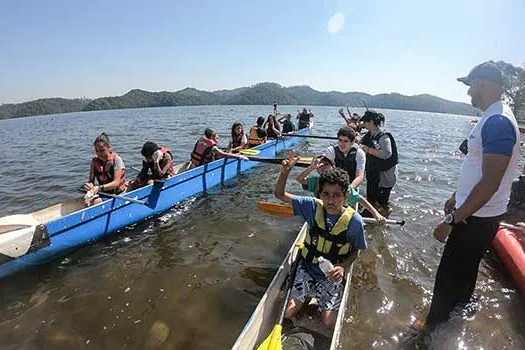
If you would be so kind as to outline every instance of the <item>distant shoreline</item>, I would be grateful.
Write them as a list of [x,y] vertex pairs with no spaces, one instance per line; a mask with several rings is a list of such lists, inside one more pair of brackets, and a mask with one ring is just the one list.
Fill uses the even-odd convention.
[[42,99],[16,104],[5,104],[0,106],[0,119],[7,119],[33,116],[87,111],[138,108],[217,105],[265,105],[272,106],[275,100],[278,105],[316,106],[325,106],[359,108],[363,107],[363,100],[371,108],[415,111],[476,116],[477,110],[470,105],[465,103],[450,101],[434,96],[426,94],[411,96],[406,96],[396,93],[372,95],[360,92],[321,92],[306,86],[283,87],[274,83],[261,83],[250,87],[244,87],[231,90],[220,90],[211,92],[188,88],[174,92],[152,92],[136,89],[132,90],[121,96],[92,99],[74,99],[54,98]]

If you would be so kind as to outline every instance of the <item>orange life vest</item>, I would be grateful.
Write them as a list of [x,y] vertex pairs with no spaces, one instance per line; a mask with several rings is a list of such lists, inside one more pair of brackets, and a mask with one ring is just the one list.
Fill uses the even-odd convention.
[[[95,155],[92,159],[92,163],[94,167],[94,173],[95,177],[100,185],[104,185],[109,183],[114,180],[115,160],[118,155],[116,152],[111,152],[109,157],[107,161],[104,161]],[[119,187],[113,191],[119,193],[125,191],[126,187],[125,176],[125,169],[122,169],[122,173],[121,178],[119,182]]]
[[264,137],[259,137],[258,132],[259,127],[255,126],[251,128],[249,134],[249,145],[251,146],[255,146],[260,145],[264,143]]
[[193,150],[191,154],[191,161],[194,167],[195,167],[211,162],[215,160],[215,156],[213,151],[213,147],[216,146],[216,142],[212,140],[205,137],[201,137],[196,143]]

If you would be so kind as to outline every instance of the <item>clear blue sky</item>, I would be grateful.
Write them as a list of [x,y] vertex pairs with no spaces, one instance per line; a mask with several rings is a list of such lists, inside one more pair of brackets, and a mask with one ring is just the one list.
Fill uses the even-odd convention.
[[[469,101],[465,88],[455,80],[457,76],[467,73],[473,65],[489,59],[503,60],[519,66],[525,63],[525,0],[519,0],[410,0],[324,1],[319,0],[177,1],[92,0],[88,1],[64,0],[29,1],[25,0],[12,1],[2,0],[0,6],[0,103],[10,103],[46,97],[95,97],[120,95],[133,88],[174,91],[188,86],[208,90],[246,86],[267,80],[287,86],[309,85],[318,90],[361,91],[373,94],[395,92],[406,94],[428,93],[454,100]],[[327,24],[337,12],[345,16],[344,26],[337,33],[329,33]]]

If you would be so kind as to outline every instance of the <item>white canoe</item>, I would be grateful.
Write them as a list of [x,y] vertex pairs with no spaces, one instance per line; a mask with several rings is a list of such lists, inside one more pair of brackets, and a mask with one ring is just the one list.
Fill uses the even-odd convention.
[[[298,256],[299,248],[296,246],[303,242],[306,234],[307,225],[305,222],[296,239],[292,245],[287,255],[254,311],[231,349],[239,350],[256,349],[270,333],[277,320],[279,311],[282,307],[283,300],[281,288],[288,277],[292,264]],[[353,263],[347,274],[345,289],[337,319],[336,325],[332,335],[330,350],[338,349],[339,342],[345,314],[346,306],[351,290],[350,286],[353,267]],[[318,333],[323,327],[321,319],[318,317],[308,324],[317,323],[311,330]],[[305,326],[299,322],[299,326]]]

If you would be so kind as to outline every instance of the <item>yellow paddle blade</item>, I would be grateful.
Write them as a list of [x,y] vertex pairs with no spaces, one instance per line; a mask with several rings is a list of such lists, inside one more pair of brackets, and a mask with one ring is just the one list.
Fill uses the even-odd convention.
[[242,154],[249,155],[256,155],[260,153],[260,150],[250,149],[244,149],[240,150],[241,155]]
[[265,213],[272,215],[284,217],[293,217],[294,215],[293,209],[290,205],[286,204],[275,203],[262,201],[259,201],[257,204],[258,209]]
[[281,338],[282,330],[282,325],[278,324],[276,325],[275,325],[271,333],[257,349],[258,350],[282,350]]
[[313,159],[313,157],[304,157],[300,156],[299,159],[300,161],[309,162],[311,163]]

